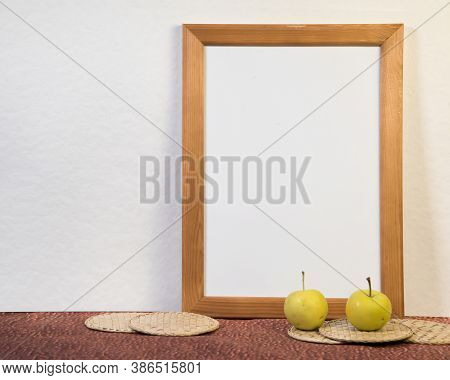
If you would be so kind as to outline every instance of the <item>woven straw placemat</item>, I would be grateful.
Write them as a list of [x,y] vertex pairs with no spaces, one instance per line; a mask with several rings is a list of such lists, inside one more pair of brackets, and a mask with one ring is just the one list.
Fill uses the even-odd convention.
[[319,332],[326,337],[335,340],[348,342],[367,343],[377,343],[397,341],[403,340],[410,337],[413,333],[410,328],[396,321],[390,321],[382,328],[380,330],[367,332],[358,330],[345,319],[340,319],[326,322],[320,327]]
[[412,329],[413,335],[405,341],[411,343],[426,344],[450,344],[450,324],[441,323],[432,321],[413,319],[396,319],[395,321],[407,326]]
[[141,315],[131,319],[129,326],[134,330],[143,333],[152,335],[175,336],[187,336],[198,335],[213,331],[219,328],[219,322],[209,317],[201,315],[183,312],[159,312],[145,315]]
[[109,332],[135,333],[136,332],[129,327],[129,323],[131,319],[137,316],[145,314],[146,313],[107,313],[93,316],[89,318],[85,321],[85,326],[90,329]]
[[288,331],[288,335],[293,338],[300,341],[316,343],[325,344],[342,344],[342,342],[330,339],[320,334],[317,330],[311,331],[307,331],[296,329],[293,325]]

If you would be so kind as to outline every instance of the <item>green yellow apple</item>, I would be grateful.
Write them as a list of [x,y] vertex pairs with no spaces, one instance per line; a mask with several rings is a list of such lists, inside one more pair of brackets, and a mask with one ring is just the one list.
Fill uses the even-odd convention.
[[366,331],[373,331],[381,329],[391,318],[392,308],[389,298],[384,294],[380,292],[372,290],[371,285],[370,276],[367,280],[369,284],[369,290],[359,290],[353,293],[347,301],[346,306],[346,315],[349,322],[359,330]]
[[303,290],[293,292],[289,294],[284,303],[284,314],[289,322],[298,329],[305,330],[314,330],[320,327],[326,318],[328,313],[328,305],[326,299],[320,291],[312,289],[305,290],[304,281],[304,271],[302,273]]

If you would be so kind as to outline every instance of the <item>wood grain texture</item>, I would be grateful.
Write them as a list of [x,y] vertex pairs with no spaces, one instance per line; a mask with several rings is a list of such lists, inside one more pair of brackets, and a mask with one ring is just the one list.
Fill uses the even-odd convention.
[[386,293],[392,302],[394,313],[398,316],[404,316],[403,246],[403,219],[402,196],[402,146],[403,72],[403,27],[401,27],[381,46],[380,79],[380,211],[381,277],[382,291]]
[[[183,233],[182,304],[183,310],[218,317],[241,318],[282,318],[284,298],[258,297],[204,297],[204,238],[203,167],[201,160],[204,152],[204,54],[203,49],[205,45],[262,46],[381,46],[380,97],[380,217],[381,273],[382,290],[391,298],[395,315],[404,316],[403,287],[402,195],[402,73],[403,25],[397,24],[355,25],[183,25],[183,146],[191,159],[183,161]],[[329,299],[329,318],[338,318],[344,316],[346,299]]]
[[184,311],[192,309],[203,296],[204,283],[204,212],[202,188],[203,184],[203,168],[199,160],[203,157],[204,115],[204,57],[203,46],[188,28],[184,27],[183,32],[183,146],[189,154],[183,161],[182,174],[183,211],[182,224],[182,307]]
[[194,25],[185,25],[204,45],[241,46],[352,46],[380,46],[401,26],[397,24],[328,24],[306,25],[278,25],[274,24],[258,25]]
[[[283,310],[285,298],[273,297],[203,297],[191,310],[191,312],[208,315],[212,317],[239,318],[284,318],[284,314]],[[329,308],[328,319],[332,319],[342,317],[345,313],[345,309],[346,299],[327,299]]]

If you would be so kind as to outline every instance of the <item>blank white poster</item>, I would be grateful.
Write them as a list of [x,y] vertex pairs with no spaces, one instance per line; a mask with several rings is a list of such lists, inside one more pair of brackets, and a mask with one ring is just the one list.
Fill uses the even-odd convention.
[[374,288],[380,288],[379,191],[379,62],[380,52],[378,47],[207,47],[205,53],[205,154],[210,157],[205,166],[206,181],[205,198],[210,201],[205,206],[205,296],[267,296],[282,297],[301,287],[300,272],[306,271],[306,287],[320,289],[326,297],[348,297],[357,287],[366,288],[365,278],[371,276]]

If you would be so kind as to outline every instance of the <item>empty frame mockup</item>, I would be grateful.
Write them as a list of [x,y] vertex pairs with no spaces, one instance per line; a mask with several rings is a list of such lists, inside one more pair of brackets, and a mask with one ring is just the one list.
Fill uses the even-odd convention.
[[392,301],[394,314],[403,316],[402,204],[402,57],[403,25],[185,25],[183,32],[183,154],[188,157],[183,162],[183,310],[221,317],[282,317],[284,297],[301,287],[300,272],[306,271],[306,287],[320,289],[328,299],[330,318],[344,316],[346,297],[359,288],[366,288],[365,278],[370,275],[374,287],[386,293]]

